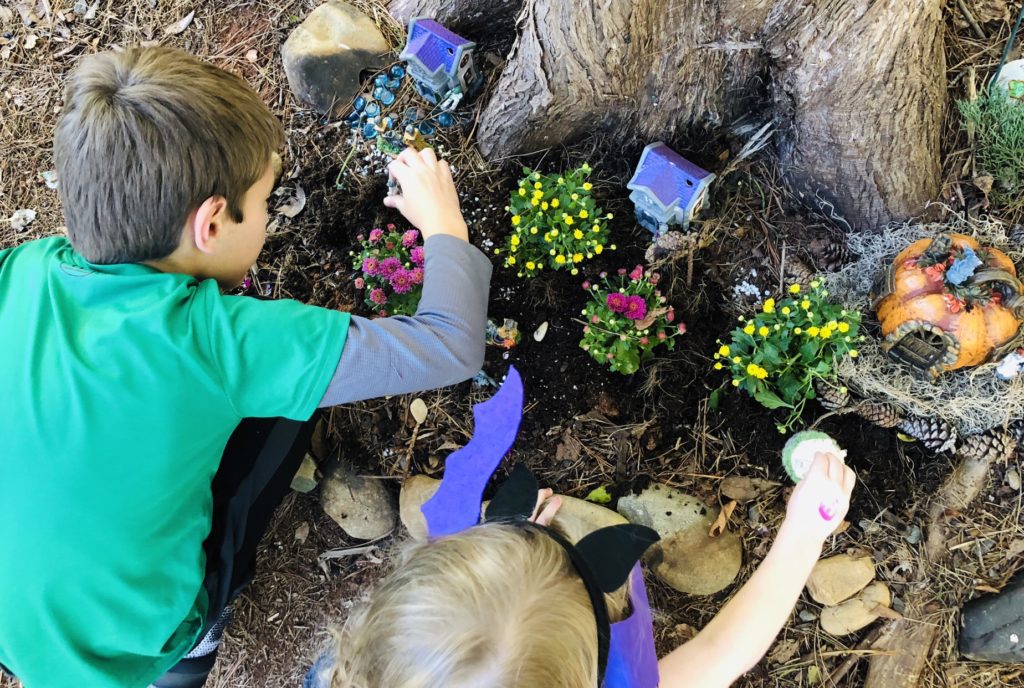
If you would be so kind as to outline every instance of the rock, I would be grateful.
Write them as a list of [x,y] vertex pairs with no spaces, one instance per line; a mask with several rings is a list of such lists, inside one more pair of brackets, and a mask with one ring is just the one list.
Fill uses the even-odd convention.
[[814,600],[826,606],[835,606],[864,589],[875,577],[874,563],[870,556],[863,555],[857,556],[842,554],[819,561],[813,570],[806,584],[809,593]]
[[307,453],[304,458],[302,463],[292,480],[291,485],[291,489],[301,493],[308,493],[315,489],[318,483],[316,476],[317,466],[311,455]]
[[1020,575],[999,594],[974,600],[965,605],[962,612],[962,628],[959,641],[960,653],[971,660],[1013,663],[1024,662],[1024,575]]
[[676,489],[657,484],[653,484],[637,495],[630,495],[620,498],[617,509],[629,522],[646,526],[655,529],[663,539],[679,531],[685,530],[707,522],[706,533],[717,514],[707,507],[703,501]]
[[624,524],[628,521],[614,511],[606,507],[573,497],[561,495],[562,505],[553,521],[553,525],[559,527],[571,540],[576,541],[593,531],[608,526]]
[[339,0],[329,0],[312,11],[306,19],[291,32],[282,49],[283,62],[289,85],[298,99],[311,105],[320,113],[340,116],[362,89],[359,74],[364,70],[377,70],[386,64],[390,46],[372,19],[351,5]]
[[661,580],[675,589],[692,595],[709,595],[721,591],[733,582],[742,564],[742,542],[734,532],[726,531],[716,538],[709,537],[707,533],[713,520],[709,519],[685,530],[679,531],[651,547],[646,557],[648,564]]
[[399,510],[401,521],[415,541],[426,541],[428,532],[426,520],[421,511],[422,506],[437,490],[440,485],[440,481],[424,475],[414,475],[404,482],[401,489],[399,499]]
[[365,478],[358,475],[346,464],[338,464],[323,480],[321,492],[321,503],[325,511],[349,536],[364,540],[377,539],[390,533],[397,524],[397,516],[393,498],[386,488],[384,481]]
[[849,635],[858,631],[872,623],[882,615],[875,611],[877,607],[889,607],[891,600],[890,592],[884,583],[876,581],[870,584],[855,597],[833,607],[826,607],[821,613],[820,619],[822,628],[828,633],[835,636]]

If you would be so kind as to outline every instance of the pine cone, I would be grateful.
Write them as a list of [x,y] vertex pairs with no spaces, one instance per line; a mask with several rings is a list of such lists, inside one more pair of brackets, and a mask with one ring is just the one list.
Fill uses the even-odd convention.
[[1019,451],[1024,450],[1024,420],[1017,420],[1010,423],[1008,430],[1017,443],[1017,450]]
[[784,273],[795,281],[802,284],[806,284],[813,280],[816,273],[800,259],[794,256],[787,256],[784,267]]
[[845,407],[850,403],[850,395],[848,391],[845,387],[835,386],[819,378],[815,380],[815,389],[819,403],[828,410],[833,410]]
[[965,437],[958,451],[958,455],[965,460],[987,462],[1006,461],[1011,457],[1016,444],[1012,435],[1001,428],[995,428],[990,430]]
[[931,417],[911,416],[898,425],[899,430],[919,441],[930,451],[934,453],[942,453],[953,449],[957,443],[958,435],[956,428],[952,425],[937,417]]
[[896,427],[903,419],[901,412],[894,406],[886,403],[869,402],[865,401],[857,404],[854,410],[857,414],[869,421],[881,427],[886,428]]
[[830,236],[824,236],[812,240],[809,245],[809,249],[820,272],[831,272],[838,271],[848,259],[849,252],[845,242],[841,239],[837,240]]
[[696,235],[692,234],[686,234],[676,231],[669,231],[657,238],[648,248],[645,255],[645,260],[649,263],[667,256],[673,256],[696,244]]

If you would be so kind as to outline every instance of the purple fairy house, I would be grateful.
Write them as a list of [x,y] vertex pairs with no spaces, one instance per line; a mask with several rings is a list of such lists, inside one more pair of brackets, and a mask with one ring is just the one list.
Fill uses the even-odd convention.
[[408,64],[409,72],[420,95],[434,105],[443,105],[447,101],[452,101],[452,109],[462,97],[469,97],[482,85],[483,75],[476,66],[473,53],[476,44],[450,31],[434,20],[426,17],[410,19],[408,30],[408,41],[399,58]]
[[705,202],[707,189],[715,175],[690,162],[671,149],[664,142],[655,142],[645,147],[635,172],[627,186],[632,192],[629,199],[634,203],[637,221],[656,236],[664,234],[671,225],[680,225],[685,230]]

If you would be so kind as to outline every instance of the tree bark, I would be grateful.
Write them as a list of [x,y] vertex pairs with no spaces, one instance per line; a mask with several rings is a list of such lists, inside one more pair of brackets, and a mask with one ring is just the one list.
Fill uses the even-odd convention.
[[697,128],[730,125],[747,116],[777,121],[776,151],[792,184],[833,202],[853,225],[871,226],[919,213],[938,193],[940,184],[939,137],[945,102],[945,66],[942,35],[942,0],[605,0],[578,3],[549,0],[393,0],[392,11],[401,18],[432,12],[458,30],[480,30],[482,17],[507,15],[511,8],[520,6],[518,39],[480,120],[477,144],[490,159],[543,149],[603,126],[627,142],[676,139]]

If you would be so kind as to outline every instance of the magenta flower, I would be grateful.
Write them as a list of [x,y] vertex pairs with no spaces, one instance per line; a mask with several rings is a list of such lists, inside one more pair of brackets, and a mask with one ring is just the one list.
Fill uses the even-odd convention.
[[386,228],[390,231],[394,231],[396,228],[397,227],[393,224],[390,223],[386,225]]
[[655,272],[651,274],[649,280],[652,285],[657,285],[659,282],[661,277],[660,274]]
[[639,320],[643,319],[647,312],[647,304],[643,297],[635,295],[628,297],[624,312],[625,317],[631,320]]
[[386,317],[389,315],[388,311],[384,310],[380,310],[379,312],[378,310],[378,315],[382,317]]
[[639,339],[639,343],[645,346],[650,343],[649,342],[649,338],[645,336],[644,336]]
[[408,293],[412,290],[414,285],[412,272],[404,269],[399,268],[390,278],[390,283],[394,290],[398,294],[404,294]]
[[417,267],[411,271],[413,283],[418,285],[423,283],[424,279],[424,271],[422,267]]
[[407,248],[412,248],[417,242],[419,238],[419,232],[415,229],[410,229],[403,234],[402,241],[402,245]]
[[685,334],[687,330],[687,327],[685,323],[680,323],[677,327],[678,333],[681,334]]
[[383,237],[383,231],[378,228],[372,230],[369,235],[369,241],[374,244],[378,243]]
[[584,281],[581,287],[585,290],[589,290],[591,287],[591,283],[588,281]]
[[389,241],[385,243],[385,245],[386,249],[390,250],[394,249],[395,245],[394,242]]
[[416,247],[411,250],[410,254],[410,258],[413,264],[419,266],[424,266],[424,251],[423,247]]
[[382,288],[376,288],[371,291],[369,297],[370,301],[378,305],[383,305],[387,303],[388,300]]
[[662,330],[657,333],[658,339],[661,340],[665,340],[667,337],[666,333]]
[[593,315],[591,318],[591,322],[594,324],[598,324],[602,321],[598,315]]
[[363,289],[365,286],[365,282],[363,278],[359,277],[360,278],[356,278],[354,282],[355,288],[359,289]]
[[640,280],[643,276],[643,269],[642,265],[637,265],[629,274],[630,279],[634,281]]
[[390,280],[393,275],[399,270],[403,268],[400,260],[394,257],[390,257],[380,262],[379,269],[379,274],[383,277]]
[[627,300],[626,296],[619,292],[611,292],[606,298],[606,304],[613,312],[622,313],[626,311],[627,305]]
[[618,275],[622,276],[626,275],[627,271],[625,268],[619,268],[617,271]]
[[364,234],[358,234],[356,238],[358,242],[363,242],[365,239],[366,238]]
[[380,263],[376,257],[368,256],[363,260],[362,269],[365,274],[371,276],[378,274]]
[[674,313],[674,309],[670,308],[669,309],[666,314],[666,319],[668,323],[672,323],[673,322],[675,317]]

